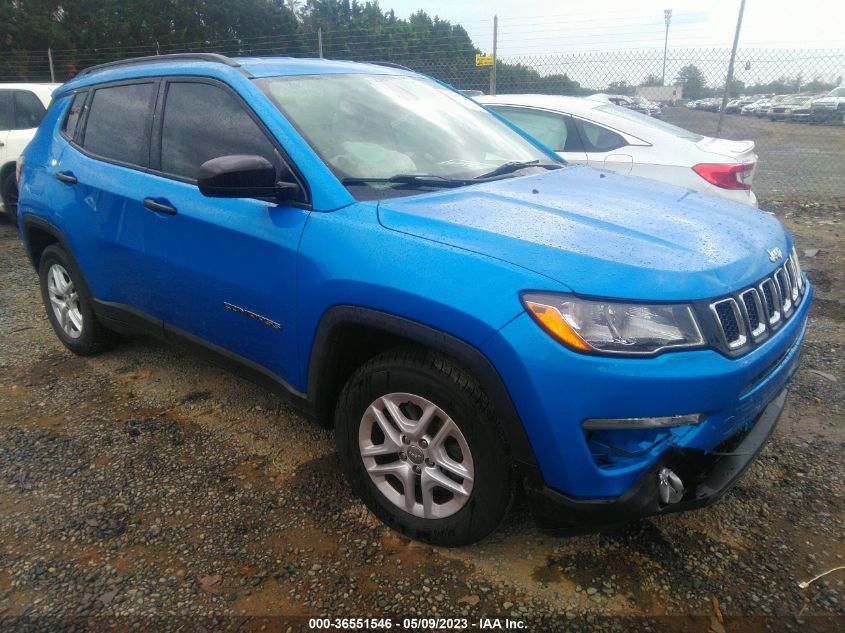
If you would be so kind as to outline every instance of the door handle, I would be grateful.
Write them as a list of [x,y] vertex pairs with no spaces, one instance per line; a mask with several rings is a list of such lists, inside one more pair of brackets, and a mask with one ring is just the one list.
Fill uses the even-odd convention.
[[152,211],[168,215],[176,215],[178,210],[174,207],[166,203],[159,202],[152,198],[145,198],[143,203],[146,208]]
[[72,172],[55,172],[55,178],[62,182],[66,184],[73,185],[77,184],[78,180],[73,174]]

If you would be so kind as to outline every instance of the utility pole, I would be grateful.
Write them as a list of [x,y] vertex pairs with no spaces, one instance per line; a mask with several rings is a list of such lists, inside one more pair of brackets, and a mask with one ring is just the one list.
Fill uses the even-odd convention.
[[733,72],[737,48],[739,40],[745,5],[745,0],[741,0],[739,13],[731,55],[729,63],[721,107],[715,136],[719,138],[721,134],[724,116],[729,94],[730,88],[733,82]]
[[322,28],[318,27],[317,35],[318,39],[318,48],[319,58],[323,58],[322,32]]
[[497,55],[497,15],[494,15],[493,34],[493,62],[490,74],[490,94],[494,96],[496,95],[496,77]]
[[666,28],[665,31],[664,52],[661,85],[665,85],[666,66],[668,43],[668,36],[669,28],[672,16],[672,9],[664,9],[664,19]]
[[51,83],[55,83],[55,77],[53,61],[52,55],[51,48],[48,47],[48,56],[50,75],[51,79]]

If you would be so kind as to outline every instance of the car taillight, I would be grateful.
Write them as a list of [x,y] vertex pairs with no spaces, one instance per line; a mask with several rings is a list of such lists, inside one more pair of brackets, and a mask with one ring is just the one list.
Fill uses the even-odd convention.
[[753,176],[754,164],[714,164],[702,163],[695,166],[691,169],[708,182],[720,188],[735,190],[747,190],[751,189],[751,181]]

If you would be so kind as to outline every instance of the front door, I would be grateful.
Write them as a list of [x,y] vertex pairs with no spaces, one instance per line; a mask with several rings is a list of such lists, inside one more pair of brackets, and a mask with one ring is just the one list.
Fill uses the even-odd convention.
[[243,154],[263,156],[275,165],[282,179],[291,180],[281,150],[246,105],[231,89],[214,81],[187,79],[169,81],[159,102],[158,129],[153,131],[152,169],[141,195],[149,208],[142,230],[147,248],[149,291],[143,310],[160,316],[167,325],[271,370],[291,384],[298,384],[297,339],[294,304],[298,245],[309,211],[263,199],[228,199],[203,197],[195,183],[200,164],[218,156]]

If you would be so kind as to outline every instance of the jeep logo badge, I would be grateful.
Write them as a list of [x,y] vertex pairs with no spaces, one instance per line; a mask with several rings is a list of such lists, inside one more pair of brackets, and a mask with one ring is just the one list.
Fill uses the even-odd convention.
[[771,262],[775,262],[782,258],[783,256],[781,249],[779,247],[775,247],[767,250],[768,255]]

